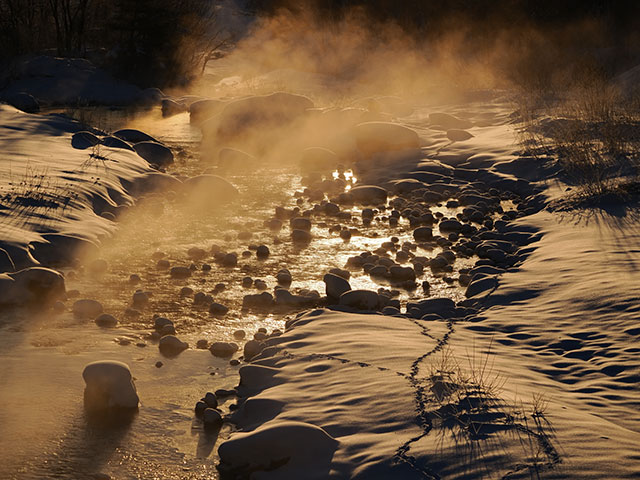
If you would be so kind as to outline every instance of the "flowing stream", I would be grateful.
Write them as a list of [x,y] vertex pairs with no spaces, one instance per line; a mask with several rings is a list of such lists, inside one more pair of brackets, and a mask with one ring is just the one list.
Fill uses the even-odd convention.
[[[65,269],[69,299],[66,310],[77,298],[93,298],[120,320],[116,329],[101,329],[90,321],[74,319],[70,312],[37,316],[16,313],[3,323],[0,380],[3,390],[0,394],[0,478],[107,478],[105,474],[117,479],[216,478],[216,445],[230,434],[232,426],[225,424],[220,432],[205,432],[193,413],[194,403],[207,392],[236,385],[238,367],[195,347],[197,340],[234,341],[234,331],[244,329],[248,340],[259,328],[284,330],[285,319],[297,312],[256,313],[241,310],[243,295],[260,292],[254,287],[242,287],[243,277],[264,280],[272,292],[279,269],[288,268],[293,278],[291,290],[308,289],[324,294],[323,275],[332,267],[344,268],[348,258],[375,249],[395,235],[399,244],[413,240],[409,223],[403,218],[395,229],[383,220],[364,227],[359,207],[350,208],[351,220],[342,221],[329,217],[313,217],[312,243],[304,249],[291,243],[287,221],[280,232],[274,232],[263,224],[274,215],[275,207],[310,209],[314,204],[296,192],[304,190],[299,173],[287,167],[273,165],[225,175],[242,193],[234,204],[190,209],[179,206],[170,194],[152,193],[120,217],[118,231],[103,243],[96,257],[106,261],[107,271],[97,274],[88,267],[95,258],[86,259],[85,268]],[[199,155],[200,130],[190,125],[187,113],[164,119],[158,110],[138,114],[100,109],[73,112],[78,118],[107,131],[126,126],[143,130],[172,147],[177,161],[168,171],[178,177],[198,175],[216,163]],[[124,360],[131,368],[141,400],[140,412],[122,425],[96,424],[85,417],[82,401],[83,384],[81,373],[85,364],[98,359]],[[154,313],[174,320],[178,336],[192,347],[175,358],[164,358],[151,338]],[[432,287],[428,296],[421,288],[397,291],[400,302],[430,296],[446,296],[459,301],[463,292],[457,282],[446,281],[427,269],[417,283],[428,280]],[[184,287],[211,295],[230,310],[221,318],[211,316],[206,306],[194,305],[193,295],[180,294]],[[194,266],[195,270],[188,279],[172,279],[167,271],[156,267],[160,257],[174,265]],[[238,265],[226,268],[213,262],[212,245],[238,254]],[[377,283],[361,270],[351,272],[351,288],[375,289],[391,286]],[[138,288],[152,293],[149,304],[137,316],[130,313],[132,295]],[[329,228],[339,223],[359,231],[347,242]],[[192,246],[204,249],[208,256],[195,262],[186,255]],[[254,246],[267,244],[271,255],[262,261],[256,257]],[[474,258],[456,259],[455,269],[473,266]],[[109,166],[98,163],[90,165],[98,179]],[[437,207],[446,216],[456,215],[456,208]],[[439,249],[415,252],[431,258]],[[136,273],[142,281],[134,285],[128,279]],[[227,413],[233,397],[222,404],[222,410]],[[348,186],[358,181],[346,174]],[[224,290],[214,288],[223,282]],[[327,172],[335,178],[339,172]]]

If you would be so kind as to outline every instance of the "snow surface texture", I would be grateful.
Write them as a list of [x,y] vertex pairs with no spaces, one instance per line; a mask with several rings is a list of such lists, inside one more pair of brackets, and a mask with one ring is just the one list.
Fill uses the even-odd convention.
[[[426,148],[420,154],[377,154],[359,174],[365,184],[389,181],[389,171],[399,172],[397,181],[426,181],[427,173],[533,196],[522,207],[522,216],[501,237],[521,246],[516,252],[525,262],[506,271],[484,267],[477,279],[491,279],[490,286],[462,303],[481,310],[478,315],[430,320],[317,310],[288,322],[286,334],[267,342],[269,346],[249,365],[241,368],[240,407],[233,416],[241,431],[219,448],[222,473],[257,478],[380,478],[637,478],[639,466],[636,448],[640,441],[637,407],[639,370],[633,340],[637,339],[638,253],[632,248],[638,241],[638,220],[627,211],[602,211],[584,216],[562,217],[539,210],[545,204],[535,183],[555,173],[552,165],[517,156],[516,144],[505,107],[487,105],[479,115],[458,115],[475,120],[465,127],[473,136],[457,143],[446,132],[458,124],[435,129],[426,122],[412,124]],[[294,446],[286,437],[293,427],[297,435]],[[465,373],[455,376],[451,357]],[[447,123],[447,117],[434,117],[431,123]],[[320,453],[309,460],[309,450]]]
[[46,265],[58,263],[62,251],[76,255],[75,247],[92,248],[103,237],[113,231],[115,223],[101,214],[105,212],[114,213],[133,204],[133,199],[128,191],[134,184],[155,172],[148,162],[132,151],[98,145],[94,148],[80,149],[72,147],[72,135],[85,128],[80,124],[60,115],[33,115],[24,113],[6,105],[0,105],[0,247],[8,252],[16,269],[26,268],[41,263]]

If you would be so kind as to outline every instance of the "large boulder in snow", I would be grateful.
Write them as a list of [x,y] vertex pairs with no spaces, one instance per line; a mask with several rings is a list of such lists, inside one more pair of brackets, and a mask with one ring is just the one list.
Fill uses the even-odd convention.
[[366,158],[376,153],[403,150],[418,149],[420,146],[420,141],[416,132],[409,128],[398,124],[387,122],[366,122],[358,125],[353,129],[358,149]]
[[65,286],[64,277],[59,273],[50,269],[39,267],[31,267],[9,274],[0,274],[0,305],[24,307],[42,306],[65,297]]
[[90,132],[86,131],[81,131],[73,134],[71,142],[72,147],[78,149],[87,149],[95,146],[101,142],[101,141],[97,136]]
[[407,302],[407,313],[413,313],[418,319],[427,314],[437,314],[444,318],[450,317],[455,310],[456,306],[455,302],[451,299],[442,297],[443,298],[436,298],[428,299],[416,302]]
[[244,433],[236,433],[219,447],[220,464],[219,469],[231,478],[256,478],[263,472],[277,473],[278,478],[303,478],[308,480],[328,478],[331,460],[339,442],[322,429],[314,425],[291,421],[271,421],[250,432]]
[[101,144],[106,147],[123,149],[127,150],[134,151],[133,147],[128,143],[122,139],[114,136],[106,136],[101,139]]
[[130,370],[126,364],[116,361],[97,361],[87,365],[84,369],[82,375],[86,385],[84,393],[84,400],[85,408],[90,411],[100,411],[112,409],[137,409],[139,400]]

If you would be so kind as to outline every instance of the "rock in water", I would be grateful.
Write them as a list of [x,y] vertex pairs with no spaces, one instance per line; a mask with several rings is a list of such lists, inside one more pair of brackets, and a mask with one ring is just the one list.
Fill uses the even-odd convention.
[[310,219],[303,217],[295,217],[290,220],[290,226],[292,230],[303,230],[308,232],[311,230],[312,224]]
[[399,124],[383,122],[368,122],[357,125],[354,129],[355,136],[358,149],[366,157],[370,156],[376,153],[412,149],[418,149],[420,145],[419,137],[415,131]]
[[237,171],[249,168],[254,168],[258,160],[257,158],[250,154],[238,149],[230,148],[223,148],[218,153],[218,168],[225,170],[233,170]]
[[437,314],[444,318],[449,317],[455,309],[456,305],[454,301],[448,298],[433,298],[416,302],[407,302],[407,313],[412,309],[416,309],[416,313],[419,314],[418,318],[420,318],[427,314]]
[[380,301],[378,293],[374,291],[364,290],[351,290],[342,294],[339,299],[339,304],[342,305],[360,310],[372,311],[378,308]]
[[223,107],[225,103],[219,100],[203,99],[193,103],[189,106],[190,122],[198,125],[215,114]]
[[452,219],[444,219],[439,224],[439,228],[441,232],[459,232],[462,228],[462,224],[458,220]]
[[214,342],[209,349],[212,354],[217,357],[223,358],[230,357],[238,350],[238,346],[234,343],[222,342]]
[[300,160],[300,169],[304,172],[326,172],[331,171],[337,167],[340,163],[339,157],[332,151],[328,149],[320,147],[310,147],[303,150]]
[[101,303],[95,300],[91,299],[81,299],[76,301],[73,305],[72,309],[73,313],[76,318],[95,318],[103,312],[103,307]]
[[341,277],[331,273],[329,273],[324,276],[323,280],[326,286],[326,295],[331,299],[335,300],[339,299],[342,294],[352,289],[348,281]]
[[95,322],[98,326],[106,328],[112,328],[116,326],[118,322],[118,320],[112,315],[105,313],[104,313],[95,318]]
[[368,185],[360,185],[351,189],[349,193],[356,203],[366,205],[377,205],[386,204],[388,192],[383,187]]
[[82,374],[86,387],[84,393],[85,408],[91,411],[115,408],[134,409],[138,407],[139,400],[129,367],[124,363],[116,361],[97,361],[87,365]]
[[239,193],[235,186],[220,176],[207,174],[192,177],[184,181],[182,187],[189,200],[198,206],[203,205],[209,207],[216,204],[227,203],[235,199]]
[[170,270],[170,275],[172,278],[179,279],[184,279],[190,277],[192,272],[189,268],[190,267],[182,266],[175,266],[177,267],[172,267]]
[[169,117],[188,111],[187,106],[183,104],[170,99],[163,99],[161,102],[161,109],[163,117]]
[[430,241],[433,237],[433,233],[431,228],[429,227],[418,227],[418,228],[414,230],[413,235],[415,240],[419,242]]
[[310,233],[306,230],[294,229],[291,233],[291,238],[293,243],[300,245],[309,244],[312,238]]
[[31,267],[17,272],[1,275],[4,280],[0,284],[0,304],[20,306],[42,306],[65,297],[65,286],[64,277],[59,273],[50,269],[39,267]]
[[209,313],[214,316],[219,317],[223,317],[229,310],[230,309],[226,306],[217,302],[213,302],[209,307]]
[[214,135],[220,139],[230,140],[253,129],[272,128],[288,123],[305,114],[308,109],[314,106],[312,101],[304,96],[281,92],[277,92],[269,95],[247,97],[227,103],[216,116],[203,123],[202,128],[205,139]]
[[223,420],[221,415],[218,411],[213,408],[206,408],[203,413],[203,422],[205,427],[209,428],[219,426],[221,425]]
[[183,342],[173,335],[166,335],[160,339],[159,344],[159,349],[162,354],[169,356],[173,356],[177,355],[188,348],[188,344],[185,342]]
[[149,141],[143,141],[145,142],[135,143],[133,147],[137,154],[151,164],[157,167],[165,167],[173,163],[174,157],[170,149],[162,144]]

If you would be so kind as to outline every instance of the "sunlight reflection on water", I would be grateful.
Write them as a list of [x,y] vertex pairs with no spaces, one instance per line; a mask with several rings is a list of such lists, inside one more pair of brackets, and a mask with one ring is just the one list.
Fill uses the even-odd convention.
[[[82,269],[66,270],[68,290],[78,290],[69,305],[77,298],[94,298],[120,320],[120,328],[110,331],[99,330],[92,322],[74,320],[69,313],[41,324],[33,331],[17,339],[11,362],[18,371],[24,364],[33,371],[3,376],[6,387],[19,391],[48,396],[62,385],[68,385],[47,409],[52,425],[39,431],[40,424],[25,418],[22,426],[25,452],[38,451],[15,478],[76,478],[103,470],[117,478],[216,478],[215,465],[216,438],[208,438],[193,421],[192,406],[208,390],[232,387],[237,381],[237,369],[204,351],[190,350],[172,360],[159,357],[156,345],[144,338],[152,329],[154,312],[174,320],[179,337],[193,346],[198,339],[233,341],[233,331],[245,328],[249,338],[259,328],[282,329],[288,313],[259,313],[241,311],[243,295],[258,291],[241,287],[244,276],[265,280],[272,292],[279,268],[289,268],[294,279],[290,289],[313,289],[324,295],[323,275],[332,267],[344,268],[348,257],[375,250],[395,235],[400,243],[413,240],[411,227],[404,218],[395,229],[382,221],[374,221],[371,226],[361,225],[362,208],[350,208],[352,219],[345,221],[330,217],[313,217],[312,243],[303,249],[291,243],[287,221],[280,232],[270,231],[262,222],[273,216],[275,205],[291,209],[297,205],[293,192],[304,190],[299,174],[284,166],[270,166],[226,176],[242,194],[233,205],[212,205],[206,209],[181,208],[168,194],[152,194],[120,219],[118,232],[101,247],[99,257],[108,261],[108,272],[98,276]],[[102,430],[88,427],[78,403],[82,389],[80,373],[84,364],[101,356],[122,360],[131,364],[144,405],[129,427]],[[200,158],[198,151],[199,131],[190,125],[187,113],[163,119],[158,110],[137,114],[97,110],[84,113],[88,122],[110,131],[125,126],[138,128],[169,144],[178,158],[170,173],[177,175],[195,175],[214,165],[210,158]],[[222,246],[225,251],[238,253],[238,266],[224,268],[214,263],[211,255],[195,263],[196,269],[188,279],[177,280],[157,268],[153,254],[161,250],[171,265],[191,265],[187,250],[197,246],[209,252],[213,244]],[[194,306],[192,297],[179,295],[183,286],[209,294],[217,283],[225,283],[228,287],[213,298],[231,309],[223,319],[212,317],[205,306]],[[462,299],[462,290],[426,270],[422,279],[431,283],[431,295]],[[154,294],[138,318],[124,316],[138,287]],[[390,288],[359,270],[351,272],[351,287],[366,289]],[[267,244],[272,252],[267,260],[241,256],[251,244]],[[337,224],[360,231],[347,242],[328,229]],[[399,290],[401,303],[426,297],[420,287],[415,291]],[[330,173],[333,179],[343,177],[349,188],[358,181],[352,171]],[[35,373],[40,365],[53,365],[64,379]],[[456,269],[473,265],[475,258],[456,259]],[[432,251],[417,250],[415,254],[432,257],[442,250],[437,246]],[[129,284],[129,276],[136,272],[143,281],[138,285]],[[453,217],[460,209],[432,208]],[[25,363],[24,358],[35,353],[41,364]],[[4,432],[6,438],[17,433],[19,427],[14,425]],[[251,232],[250,240],[238,240],[239,232]],[[312,208],[312,202],[303,199],[300,210]],[[204,262],[213,265],[211,271],[202,271]],[[10,411],[19,413],[21,406],[15,403]],[[160,369],[153,366],[160,359],[165,365]]]

